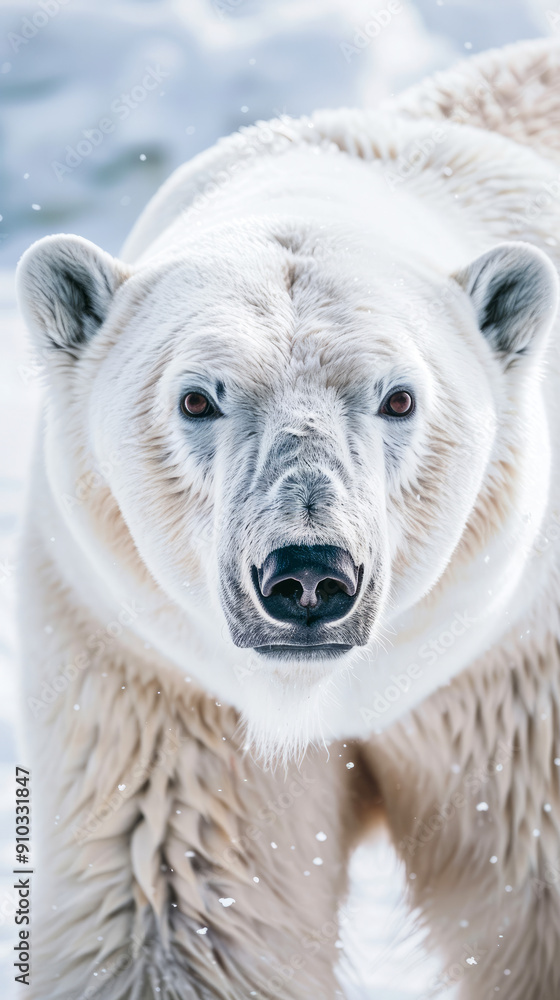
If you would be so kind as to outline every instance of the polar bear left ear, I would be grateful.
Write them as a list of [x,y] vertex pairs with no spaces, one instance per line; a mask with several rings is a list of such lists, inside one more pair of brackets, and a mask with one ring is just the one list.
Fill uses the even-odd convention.
[[114,293],[129,273],[125,265],[86,239],[71,235],[56,235],[43,238],[35,243],[24,253],[17,268],[16,279],[19,304],[37,346],[43,349],[60,351],[75,359],[106,318]]
[[455,279],[471,298],[480,329],[496,353],[509,363],[514,359],[533,353],[544,340],[556,315],[559,283],[555,268],[544,253],[530,244],[522,242],[507,242],[499,245],[482,255],[455,275]]

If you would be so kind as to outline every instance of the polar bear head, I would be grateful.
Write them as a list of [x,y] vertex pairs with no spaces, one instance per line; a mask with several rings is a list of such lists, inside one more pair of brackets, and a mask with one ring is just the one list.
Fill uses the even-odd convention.
[[77,236],[53,236],[39,241],[26,252],[19,267],[19,299],[49,375],[46,468],[56,507],[85,558],[80,570],[119,600],[134,595],[147,611],[136,623],[142,637],[217,694],[230,699],[254,721],[281,701],[302,723],[311,691],[356,662],[357,651],[383,645],[395,616],[418,604],[487,545],[513,498],[526,414],[533,407],[543,346],[556,310],[557,277],[546,255],[527,243],[505,243],[491,248],[453,274],[434,274],[422,262],[367,246],[363,236],[298,220],[269,218],[226,224],[189,242],[180,253],[132,268]]

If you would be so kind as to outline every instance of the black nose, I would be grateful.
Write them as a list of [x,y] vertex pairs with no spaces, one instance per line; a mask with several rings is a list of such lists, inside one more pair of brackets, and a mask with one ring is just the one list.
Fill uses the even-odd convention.
[[260,569],[254,571],[254,580],[266,610],[271,616],[280,621],[309,622],[313,621],[334,622],[346,615],[355,601],[359,588],[361,573],[346,550],[329,545],[301,546],[294,545],[274,550],[268,555]]

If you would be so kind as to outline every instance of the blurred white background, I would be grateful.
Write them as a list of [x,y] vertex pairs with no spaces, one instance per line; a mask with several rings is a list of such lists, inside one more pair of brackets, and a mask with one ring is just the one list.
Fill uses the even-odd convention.
[[[39,374],[29,357],[13,294],[13,268],[28,243],[46,234],[61,231],[79,233],[115,253],[148,198],[175,166],[241,125],[283,114],[298,116],[320,107],[347,105],[371,106],[431,72],[484,49],[560,31],[560,0],[420,0],[391,4],[392,13],[375,39],[360,48],[360,30],[373,14],[389,7],[385,0],[39,0],[0,1],[0,131],[3,154],[0,170],[0,427],[0,914],[0,977],[3,998],[12,997],[14,925],[9,873],[13,865],[13,764],[17,754],[16,648],[13,618],[17,528],[23,502],[24,482],[40,391]],[[353,867],[352,919],[345,932],[349,955],[343,975],[350,1000],[419,1000],[426,997],[438,971],[437,961],[426,958],[401,901],[403,881],[390,847],[382,842],[359,851]],[[438,999],[454,994],[436,989]]]

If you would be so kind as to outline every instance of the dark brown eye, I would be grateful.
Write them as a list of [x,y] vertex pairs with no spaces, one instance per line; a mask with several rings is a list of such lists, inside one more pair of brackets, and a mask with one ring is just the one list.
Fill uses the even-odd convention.
[[184,396],[181,402],[181,408],[184,414],[190,417],[207,417],[215,412],[214,408],[206,396],[198,392],[190,392]]
[[402,390],[397,390],[387,397],[382,405],[380,412],[394,417],[401,417],[409,415],[414,408],[414,400],[412,396],[408,391]]

